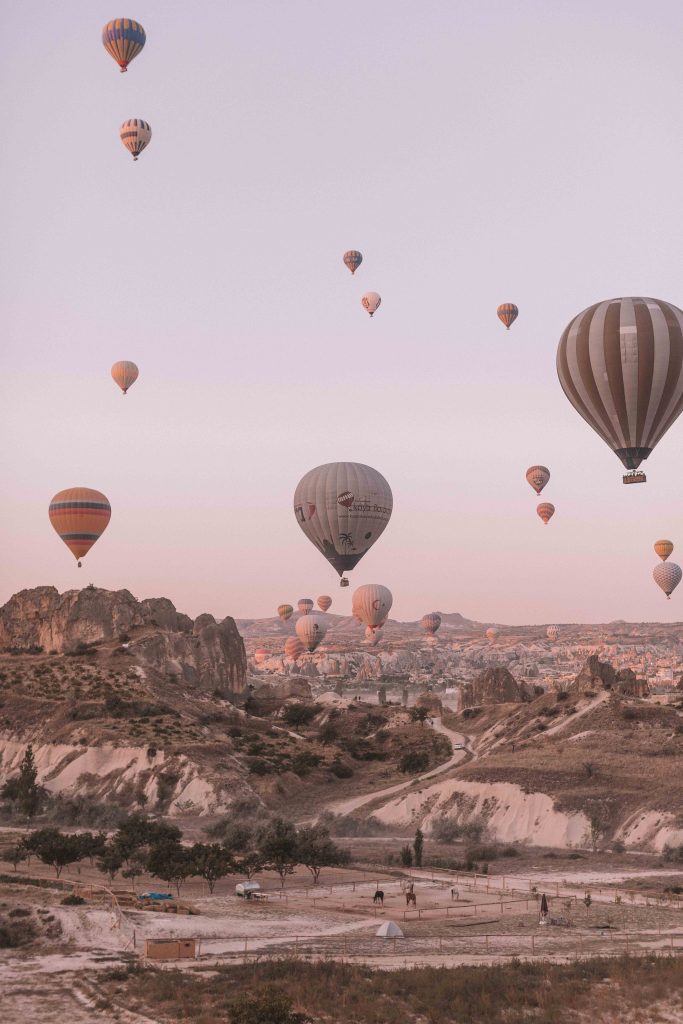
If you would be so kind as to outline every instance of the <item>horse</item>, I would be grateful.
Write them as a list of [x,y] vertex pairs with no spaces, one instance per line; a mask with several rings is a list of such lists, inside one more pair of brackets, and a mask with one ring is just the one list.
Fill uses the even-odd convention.
[[406,891],[406,905],[409,906],[412,904],[416,908],[416,894],[411,891]]
[[373,905],[378,903],[383,906],[384,896],[384,892],[381,890],[377,890],[373,897]]

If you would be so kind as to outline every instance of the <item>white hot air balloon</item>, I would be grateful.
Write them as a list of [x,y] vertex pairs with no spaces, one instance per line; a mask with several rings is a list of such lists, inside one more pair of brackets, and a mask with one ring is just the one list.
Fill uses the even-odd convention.
[[132,118],[124,121],[120,128],[119,133],[121,141],[132,155],[134,160],[137,161],[139,154],[146,148],[150,141],[152,136],[151,127],[147,122],[139,118]]
[[680,582],[683,574],[681,567],[674,563],[666,561],[659,564],[653,569],[653,577],[658,586],[663,590],[668,600]]
[[296,625],[296,634],[306,650],[311,653],[315,650],[322,641],[327,631],[327,625],[323,617],[315,613],[309,613],[298,619]]
[[363,307],[369,314],[372,317],[381,304],[381,296],[375,292],[367,292],[362,296],[361,301]]
[[387,618],[393,602],[393,597],[388,588],[377,584],[367,584],[358,588],[354,593],[352,606],[355,612],[360,618],[363,624],[372,629],[382,626]]
[[342,585],[349,585],[342,574],[353,569],[383,532],[391,516],[393,505],[392,492],[385,478],[373,468],[359,463],[340,462],[322,465],[308,472],[297,485],[294,496],[294,514],[303,532],[331,564],[342,578]]

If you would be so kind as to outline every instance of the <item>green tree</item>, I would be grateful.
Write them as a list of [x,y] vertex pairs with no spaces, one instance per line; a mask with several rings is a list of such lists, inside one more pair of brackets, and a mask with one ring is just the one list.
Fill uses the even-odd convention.
[[13,866],[15,873],[17,870],[18,864],[28,859],[28,852],[22,839],[10,848],[7,858]]
[[169,842],[179,843],[182,837],[182,831],[175,826],[151,820],[143,813],[137,812],[121,821],[113,839],[121,851],[124,860],[128,861],[132,853],[143,847]]
[[64,835],[55,828],[45,828],[34,832],[24,840],[25,846],[33,851],[43,863],[50,865],[55,869],[56,877],[60,877],[63,868],[82,859],[82,853],[78,835]]
[[413,863],[413,852],[410,845],[406,844],[401,848],[400,855],[401,862],[403,866],[407,867],[411,867]]
[[228,1012],[230,1024],[311,1024],[310,1018],[305,1014],[294,1011],[292,1007],[292,1001],[285,995],[271,988],[266,988],[262,992],[244,995],[231,1005]]
[[107,875],[111,884],[124,863],[124,857],[121,849],[115,841],[106,843],[97,861],[97,866],[99,871]]
[[424,845],[424,835],[419,827],[416,831],[413,844],[414,862],[416,867],[421,867],[422,865]]
[[123,877],[131,881],[133,889],[136,889],[136,879],[142,876],[147,869],[147,860],[142,851],[137,851],[129,857],[128,865],[121,873]]
[[422,705],[416,705],[411,709],[410,713],[412,721],[417,722],[422,726],[429,716],[429,709]]
[[209,892],[213,894],[216,882],[230,873],[234,868],[233,860],[230,854],[224,847],[217,843],[211,844],[195,843],[189,852],[192,859],[194,868],[193,873],[205,880],[209,888]]
[[265,862],[260,853],[254,851],[245,854],[241,857],[234,859],[234,869],[237,874],[245,876],[250,882],[254,875],[264,870]]
[[32,745],[29,744],[21,761],[17,775],[7,780],[0,791],[0,797],[8,801],[29,819],[35,816],[44,804],[47,797],[47,790],[36,782],[38,773],[33,752]]
[[281,818],[275,818],[262,829],[258,837],[258,852],[266,865],[271,866],[278,873],[283,887],[285,877],[293,872],[298,861],[298,840],[296,828],[293,823]]
[[304,865],[311,873],[313,877],[314,885],[318,883],[320,872],[323,867],[334,866],[341,866],[349,863],[351,854],[334,843],[327,828],[321,825],[315,825],[299,829],[297,837],[298,862]]
[[153,876],[165,881],[168,885],[175,884],[178,896],[184,881],[194,873],[194,864],[189,850],[176,841],[170,840],[165,840],[151,845],[147,859],[148,870]]

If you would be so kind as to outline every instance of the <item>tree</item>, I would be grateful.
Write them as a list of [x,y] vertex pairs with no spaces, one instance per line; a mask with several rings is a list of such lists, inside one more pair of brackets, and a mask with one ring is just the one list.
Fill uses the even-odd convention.
[[409,844],[405,844],[401,849],[400,853],[400,857],[402,865],[406,867],[411,867],[413,862],[413,852]]
[[169,842],[180,843],[182,836],[181,830],[175,826],[150,820],[146,815],[140,812],[135,812],[120,823],[114,838],[115,842],[122,852],[123,859],[127,862],[133,852],[143,847]]
[[332,866],[341,866],[351,861],[349,852],[336,845],[332,840],[328,829],[320,824],[300,829],[297,838],[298,861],[310,871],[313,877],[314,884],[318,883],[320,872],[323,867]]
[[285,995],[271,988],[266,988],[261,992],[254,994],[245,994],[229,1007],[229,1018],[230,1024],[311,1024],[310,1017],[292,1010],[292,1001]]
[[419,868],[422,864],[424,844],[424,835],[419,827],[416,831],[413,846],[415,866]]
[[115,841],[106,843],[97,862],[98,870],[107,875],[111,884],[123,865],[124,857],[121,849]]
[[34,832],[24,840],[25,847],[31,849],[42,862],[54,867],[57,878],[61,875],[63,868],[83,858],[78,835],[62,835],[57,828],[45,828]]
[[21,761],[17,775],[6,781],[0,792],[0,797],[10,801],[15,806],[28,818],[34,817],[46,800],[47,790],[37,783],[37,769],[33,752],[32,745],[29,744]]
[[128,865],[121,873],[123,877],[130,880],[134,890],[136,879],[143,875],[147,869],[147,859],[141,851],[137,851],[128,859]]
[[23,861],[27,860],[28,856],[28,852],[22,839],[10,848],[7,858],[13,866],[15,873],[17,870],[18,864]]
[[234,869],[237,874],[246,876],[249,882],[255,874],[263,870],[265,866],[265,862],[262,856],[258,852],[254,851],[234,860]]
[[414,722],[418,722],[422,727],[429,716],[429,709],[422,705],[417,705],[410,710],[411,718]]
[[91,865],[93,865],[95,857],[103,854],[106,844],[106,835],[103,833],[94,834],[90,832],[78,833],[77,838],[80,844],[81,854],[81,859],[88,858]]
[[213,894],[216,882],[230,873],[233,869],[233,860],[230,854],[224,847],[217,843],[211,844],[195,843],[189,852],[194,866],[193,874],[203,878],[207,882],[210,894]]
[[148,869],[152,875],[170,884],[175,884],[178,896],[184,880],[194,873],[194,865],[189,851],[178,842],[170,840],[165,840],[150,846],[147,862]]
[[298,847],[297,832],[294,824],[281,818],[275,818],[264,827],[258,837],[258,852],[261,856],[265,865],[272,866],[279,876],[283,887],[285,877],[293,872],[298,861]]

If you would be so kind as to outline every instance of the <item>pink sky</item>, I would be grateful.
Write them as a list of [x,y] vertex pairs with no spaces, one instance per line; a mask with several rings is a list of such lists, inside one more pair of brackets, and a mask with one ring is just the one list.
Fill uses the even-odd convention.
[[[523,622],[682,619],[683,585],[669,603],[651,580],[655,539],[668,536],[683,551],[682,421],[647,461],[648,485],[624,488],[619,461],[570,408],[556,379],[555,351],[566,321],[591,302],[617,295],[652,295],[683,306],[680,111],[683,8],[675,2],[476,3],[295,0],[206,0],[195,10],[174,0],[143,2],[123,11],[95,0],[69,0],[66,6],[27,1],[1,13],[7,45],[0,73],[4,94],[2,306],[3,310],[1,598],[35,585],[126,587],[139,597],[165,595],[190,614],[266,616],[281,602],[330,592],[334,611],[348,611],[353,585],[378,581],[392,588],[395,615],[406,620],[437,608],[491,621]],[[336,575],[298,529],[291,507],[295,483],[312,466],[335,460],[363,461],[383,472],[394,490],[394,518],[341,592]],[[57,489],[78,485],[102,489],[113,504],[112,524],[79,569],[48,523],[47,504]],[[121,13],[141,20],[148,46],[122,76],[99,42],[102,24]],[[135,165],[118,140],[118,124],[135,115],[151,122],[153,141]],[[536,461],[549,466],[553,476],[543,495],[558,511],[545,529],[523,472]],[[137,361],[142,375],[125,400],[108,375],[117,358]],[[494,316],[499,302],[515,301],[522,312],[509,335]],[[378,290],[384,302],[372,321],[359,305],[365,290]],[[366,259],[353,279],[340,258],[352,246]]]

